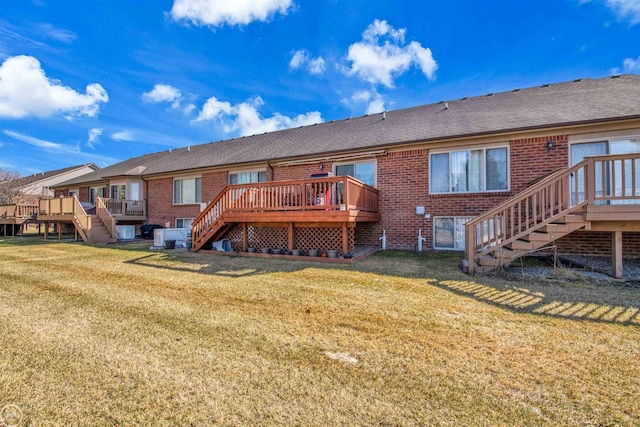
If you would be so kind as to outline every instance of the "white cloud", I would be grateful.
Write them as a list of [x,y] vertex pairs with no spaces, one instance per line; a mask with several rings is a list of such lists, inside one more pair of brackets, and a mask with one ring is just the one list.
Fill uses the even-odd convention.
[[70,116],[83,116],[94,117],[98,115],[100,103],[108,102],[108,95],[106,91],[100,84],[92,83],[86,86],[86,94],[82,94],[66,86],[61,85],[59,81],[49,79],[42,68],[40,62],[34,57],[21,55],[8,58],[0,66],[0,117],[16,119],[32,116],[41,117],[46,117],[56,114],[64,114]]
[[160,103],[164,102],[171,103],[171,109],[182,109],[183,112],[188,115],[195,109],[195,105],[191,103],[183,105],[185,98],[179,89],[169,85],[161,84],[156,84],[151,91],[143,93],[142,98],[145,102]]
[[375,91],[363,90],[354,93],[349,99],[343,99],[342,103],[352,107],[359,106],[365,103],[366,107],[366,114],[376,114],[385,111],[385,101],[382,95]]
[[622,63],[622,70],[619,68],[612,68],[609,72],[613,75],[623,73],[640,73],[640,56],[635,59],[631,58],[625,58]]
[[307,70],[310,74],[317,75],[323,74],[326,68],[325,60],[321,57],[312,58],[309,54],[305,49],[299,49],[301,50],[294,51],[291,59],[289,65],[290,69],[299,69],[303,68]]
[[86,145],[90,148],[94,148],[96,142],[99,142],[101,136],[103,132],[103,128],[93,128],[88,131],[88,137]]
[[361,79],[373,84],[381,84],[390,88],[394,86],[394,80],[413,66],[417,66],[429,80],[434,78],[437,65],[429,48],[424,48],[419,42],[413,41],[406,46],[404,41],[406,29],[396,30],[385,21],[376,20],[363,32],[362,40],[351,45],[348,50],[347,59],[352,63],[350,68],[345,70],[348,75],[356,75]]
[[73,157],[74,161],[82,161],[86,160],[102,164],[106,162],[107,164],[117,162],[117,159],[112,158],[101,155],[89,153],[85,153],[80,149],[79,145],[72,146],[40,139],[9,130],[3,130],[4,134],[14,139],[28,144],[53,155],[59,155],[66,158]]
[[118,141],[122,141],[135,142],[136,140],[135,136],[134,136],[133,132],[129,131],[119,131],[121,132],[116,132],[112,133],[111,138],[114,140]]
[[640,23],[640,0],[606,0],[606,4],[614,11],[619,18],[624,19],[629,19],[630,23],[633,25]]
[[160,84],[156,84],[151,91],[143,93],[142,97],[144,101],[157,103],[160,102],[174,102],[180,100],[182,96],[181,92],[176,88],[172,86],[168,85]]
[[73,32],[68,30],[57,28],[52,25],[48,23],[43,23],[38,25],[38,30],[45,35],[56,40],[66,43],[71,43],[77,39],[77,35]]
[[220,0],[216,1],[204,0],[174,0],[173,6],[170,12],[171,17],[176,21],[187,21],[196,25],[221,26],[225,24],[232,26],[235,25],[246,25],[254,21],[267,21],[274,15],[278,13],[285,14],[293,7],[293,0],[238,0],[228,1]]
[[315,124],[323,121],[321,114],[317,111],[309,112],[292,118],[275,112],[270,118],[263,118],[260,114],[258,110],[265,103],[261,97],[257,96],[244,102],[234,105],[226,101],[221,101],[214,97],[208,99],[200,112],[196,121],[215,121],[221,124],[222,128],[225,133],[236,133],[242,136],[257,134],[290,128]]
[[640,55],[639,57],[635,59],[631,58],[627,58],[623,60],[623,68],[624,72],[629,73],[640,73]]

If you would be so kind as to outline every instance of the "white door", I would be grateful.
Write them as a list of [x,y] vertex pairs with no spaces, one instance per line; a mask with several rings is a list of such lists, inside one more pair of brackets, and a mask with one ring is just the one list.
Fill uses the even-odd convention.
[[[585,157],[592,156],[604,155],[608,154],[608,146],[607,142],[588,142],[590,143],[571,144],[571,156],[570,160],[572,166],[582,161]],[[585,194],[584,173],[579,170],[576,174],[572,174],[570,182],[571,186],[571,204],[573,205],[584,200]],[[603,195],[603,189],[609,184],[607,182],[603,183],[601,179],[596,184],[596,195]],[[601,164],[596,165],[596,177],[602,177]],[[576,192],[576,179],[577,181],[577,195]]]

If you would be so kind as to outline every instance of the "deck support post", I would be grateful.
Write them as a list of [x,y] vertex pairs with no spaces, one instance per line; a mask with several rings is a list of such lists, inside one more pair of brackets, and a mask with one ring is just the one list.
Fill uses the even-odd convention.
[[58,230],[58,240],[61,241],[62,239],[62,223],[58,222],[57,224]]
[[613,273],[616,278],[621,278],[623,275],[623,259],[622,252],[623,254],[622,245],[622,231],[616,231],[612,233],[612,269]]
[[349,223],[345,222],[342,225],[342,253],[345,254],[349,252],[349,248],[348,229],[348,224]]
[[294,248],[294,224],[295,223],[291,222],[288,225],[288,251],[292,251]]
[[44,239],[45,240],[47,240],[48,236],[49,224],[48,222],[45,222]]
[[242,222],[242,251],[247,253],[248,249],[248,227],[246,222]]

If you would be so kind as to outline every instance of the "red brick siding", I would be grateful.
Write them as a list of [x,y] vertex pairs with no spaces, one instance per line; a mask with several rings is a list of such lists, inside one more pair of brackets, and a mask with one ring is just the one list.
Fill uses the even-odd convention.
[[[321,171],[320,167],[320,163],[309,164],[307,165],[283,166],[274,167],[273,174],[273,180],[276,181],[284,180],[303,179],[308,178],[313,174],[328,172],[332,172],[332,164],[329,162],[323,162]],[[271,181],[271,170],[267,168],[267,179]]]
[[[608,232],[593,232],[577,231],[561,239],[556,242],[558,253],[584,255],[593,255],[610,256],[612,253],[612,233]],[[626,257],[635,257],[640,256],[640,233],[623,233],[623,255]]]
[[79,190],[78,198],[80,202],[89,202],[89,188],[88,186],[86,187],[80,187]]
[[[522,191],[528,187],[531,182],[558,169],[568,167],[568,135],[556,135],[552,136],[517,140],[510,141],[510,161],[511,189],[514,195]],[[547,142],[551,139],[553,142],[553,147],[549,152],[547,148]]]
[[[178,205],[173,205],[173,177],[159,179],[149,180],[148,185],[148,190],[149,196],[148,201],[149,223],[164,225],[169,222],[169,227],[175,227],[175,218],[194,218],[198,216],[200,212],[200,204]],[[202,173],[202,202],[210,202],[227,184],[227,172]]]

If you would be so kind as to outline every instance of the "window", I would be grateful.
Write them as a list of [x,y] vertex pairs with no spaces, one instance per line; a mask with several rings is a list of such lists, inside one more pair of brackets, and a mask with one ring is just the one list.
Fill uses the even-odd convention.
[[465,239],[465,223],[472,219],[471,217],[434,217],[434,238],[433,240],[435,249],[456,250],[464,251]]
[[267,178],[266,171],[254,171],[250,172],[229,173],[229,184],[233,185],[240,184],[246,184],[260,182],[266,182]]
[[110,188],[110,198],[113,199],[118,200],[122,200],[126,199],[126,185],[124,184],[120,184],[116,185],[111,185]]
[[202,188],[202,179],[198,177],[199,178],[190,178],[174,179],[174,187],[173,204],[195,204],[201,202]]
[[79,191],[78,189],[74,189],[72,190],[68,190],[68,196],[71,197],[79,197]]
[[[602,171],[603,163],[596,163],[594,172],[596,177],[595,190],[596,196],[620,196],[629,197],[640,196],[640,194],[632,194],[633,187],[631,183],[635,181],[635,189],[640,188],[640,176],[633,173],[633,165],[636,170],[640,170],[640,159],[632,160],[627,158],[624,162],[624,178],[625,185],[623,189],[622,160],[616,161],[616,164],[604,163],[605,171]],[[623,138],[583,143],[575,143],[571,145],[570,165],[572,166],[582,161],[587,156],[600,156],[610,154],[628,154],[640,152],[640,138]],[[584,174],[579,173],[571,177],[571,199],[572,203],[583,200],[585,191]],[[625,200],[612,200],[598,203],[617,204],[637,204],[636,200],[629,199]],[[574,183],[578,179],[576,195]]]
[[470,192],[503,191],[508,190],[508,151],[507,147],[470,150],[430,154],[430,183],[431,193],[463,193]]
[[334,174],[337,176],[351,176],[372,187],[376,187],[376,164],[375,160],[370,160],[366,161],[337,164],[334,167]]
[[89,201],[91,204],[95,204],[98,197],[99,198],[105,198],[106,196],[106,189],[105,185],[100,187],[91,187],[89,191]]
[[186,228],[191,229],[193,220],[193,218],[176,218],[175,223],[175,227],[178,228]]

